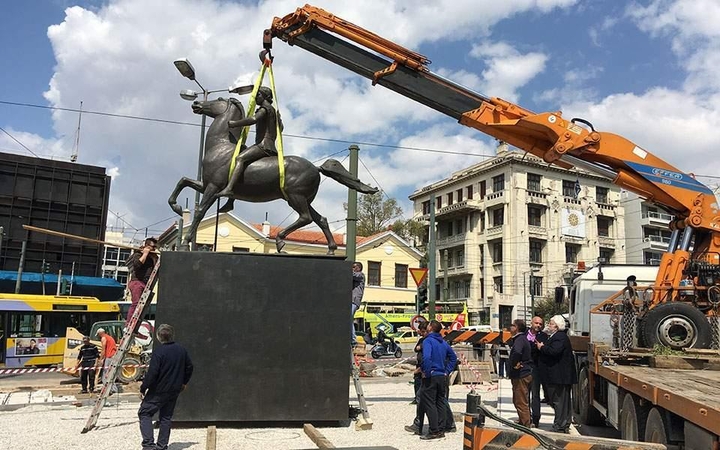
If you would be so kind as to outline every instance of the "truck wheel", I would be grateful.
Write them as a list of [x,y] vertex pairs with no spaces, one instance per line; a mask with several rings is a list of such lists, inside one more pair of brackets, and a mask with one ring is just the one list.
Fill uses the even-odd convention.
[[641,323],[641,332],[645,345],[651,348],[657,344],[677,350],[685,348],[696,348],[705,349],[710,347],[712,334],[710,325],[704,314],[691,304],[678,302],[668,302],[651,309]]
[[658,408],[654,407],[650,411],[648,415],[644,437],[644,442],[663,444],[667,444],[668,442],[666,429],[662,413]]
[[144,371],[143,368],[137,367],[126,367],[128,366],[137,365],[141,365],[141,362],[137,358],[133,357],[126,357],[122,363],[122,367],[118,370],[118,374],[117,379],[121,382],[126,384],[129,383],[134,382],[139,380]]
[[620,431],[622,440],[635,441],[639,441],[645,434],[646,421],[648,413],[648,409],[638,404],[635,400],[633,394],[627,393],[624,397],[620,414]]
[[583,366],[578,376],[578,412],[577,419],[580,424],[593,426],[600,425],[604,425],[604,419],[600,413],[592,404],[591,398],[592,398],[589,388],[589,383],[588,368]]

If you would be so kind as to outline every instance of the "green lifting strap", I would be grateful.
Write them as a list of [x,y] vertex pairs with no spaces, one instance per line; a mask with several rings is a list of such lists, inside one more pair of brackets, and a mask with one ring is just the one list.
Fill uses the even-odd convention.
[[[285,173],[282,136],[280,124],[280,116],[272,66],[272,62],[268,56],[261,66],[260,72],[254,85],[249,102],[247,111],[250,113],[255,109],[257,92],[262,84],[266,71],[269,71],[269,77],[274,100],[277,117],[276,118],[277,135],[276,142],[276,147],[278,151],[278,156],[279,178],[280,188],[284,198],[287,199],[285,188]],[[240,138],[237,143],[232,156],[229,172],[229,178],[231,177],[236,166],[236,159],[247,140],[249,126],[246,126],[242,129]]]

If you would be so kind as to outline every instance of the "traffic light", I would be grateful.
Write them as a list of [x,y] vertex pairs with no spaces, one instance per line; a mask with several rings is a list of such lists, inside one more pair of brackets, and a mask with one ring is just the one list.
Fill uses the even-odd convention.
[[61,295],[70,295],[70,284],[67,279],[63,278],[61,278],[60,285],[60,291]]
[[42,273],[50,273],[50,264],[47,262],[43,261],[42,266]]
[[418,289],[418,310],[421,311],[427,310],[429,305],[428,300],[428,294],[426,285],[422,284]]

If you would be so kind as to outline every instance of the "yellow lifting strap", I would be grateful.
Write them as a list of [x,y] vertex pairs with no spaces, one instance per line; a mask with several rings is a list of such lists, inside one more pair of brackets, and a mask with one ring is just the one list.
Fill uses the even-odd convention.
[[[272,62],[268,56],[261,66],[260,72],[256,81],[253,87],[247,110],[248,115],[252,113],[256,106],[256,96],[259,89],[263,82],[266,71],[268,72],[276,110],[276,125],[277,129],[276,148],[278,152],[279,182],[283,197],[287,199],[285,188],[285,173],[282,136],[280,124],[280,117],[276,90],[272,66]],[[244,126],[232,156],[229,172],[229,178],[231,177],[236,166],[236,158],[240,153],[242,146],[246,143],[249,130],[249,126]]]

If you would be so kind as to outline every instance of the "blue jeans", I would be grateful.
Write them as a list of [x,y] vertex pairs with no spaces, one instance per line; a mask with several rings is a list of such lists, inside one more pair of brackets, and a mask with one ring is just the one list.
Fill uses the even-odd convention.
[[359,309],[359,305],[357,305],[353,303],[351,303],[351,342],[353,346],[357,343],[357,339],[355,330],[354,325],[354,316],[358,309]]

